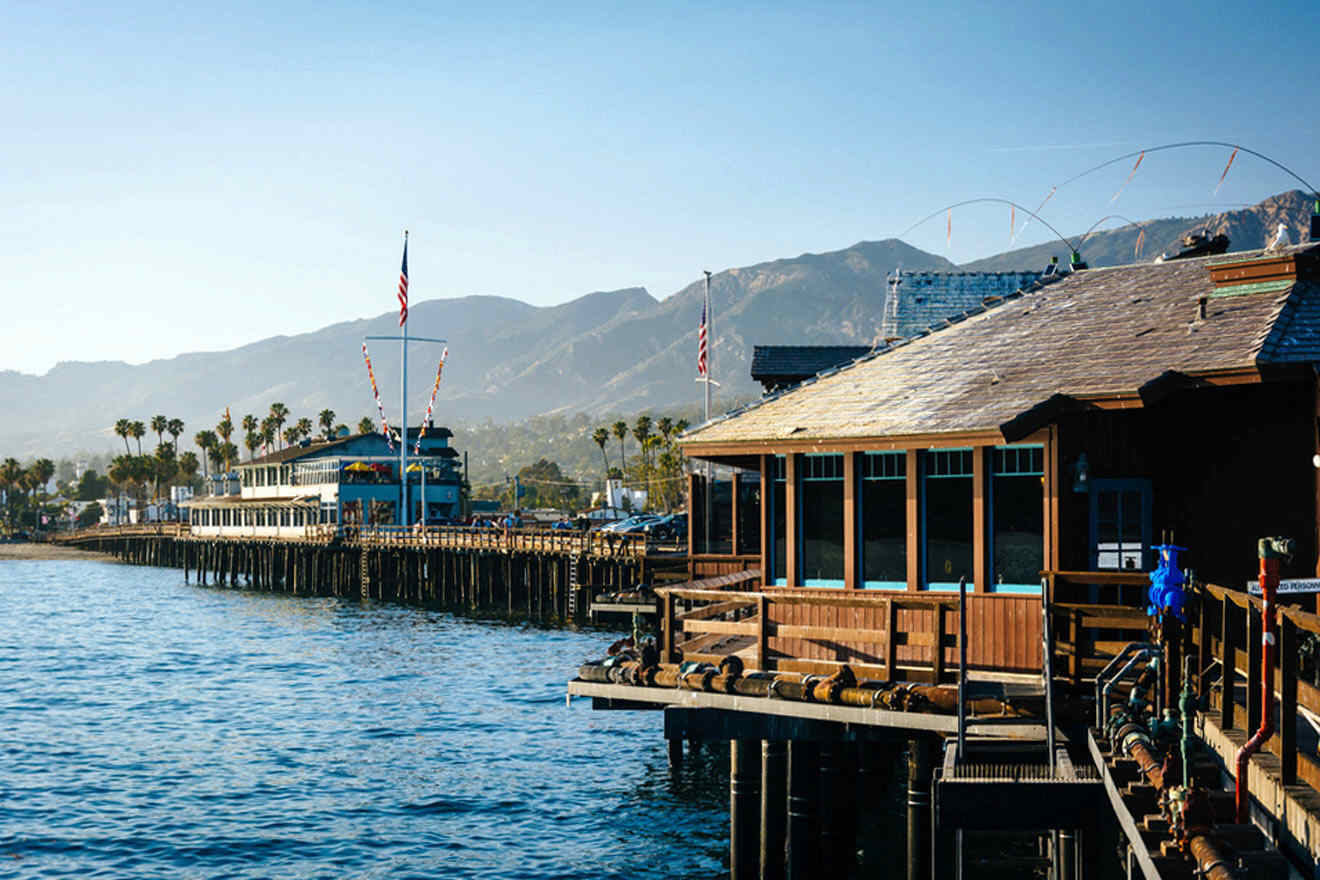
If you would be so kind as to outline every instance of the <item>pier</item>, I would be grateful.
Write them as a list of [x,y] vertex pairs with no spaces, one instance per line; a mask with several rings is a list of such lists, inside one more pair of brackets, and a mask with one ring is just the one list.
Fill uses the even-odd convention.
[[451,527],[351,527],[319,524],[301,527],[295,537],[196,535],[197,529],[183,522],[88,528],[55,537],[61,543],[103,552],[129,563],[179,568],[201,585],[234,586],[307,595],[328,595],[401,602],[435,603],[450,607],[554,621],[584,621],[594,591],[628,589],[658,579],[681,577],[687,561],[682,554],[648,552],[645,536],[553,530]]

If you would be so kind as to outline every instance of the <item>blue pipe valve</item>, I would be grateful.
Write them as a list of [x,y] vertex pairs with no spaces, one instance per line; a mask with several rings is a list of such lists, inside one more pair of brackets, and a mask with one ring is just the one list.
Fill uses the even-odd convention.
[[1146,613],[1151,616],[1157,616],[1166,611],[1171,613],[1181,622],[1186,622],[1185,607],[1187,602],[1186,577],[1179,567],[1179,553],[1185,552],[1187,548],[1169,544],[1157,545],[1153,548],[1158,552],[1158,566],[1150,575],[1151,586],[1148,591],[1150,603]]

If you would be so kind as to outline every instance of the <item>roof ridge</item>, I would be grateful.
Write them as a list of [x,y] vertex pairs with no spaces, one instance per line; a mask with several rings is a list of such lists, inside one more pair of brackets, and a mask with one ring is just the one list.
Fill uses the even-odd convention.
[[942,326],[932,325],[910,336],[872,348],[871,352],[860,356],[849,363],[834,366],[807,378],[792,386],[778,390],[749,403],[742,405],[694,426],[681,436],[687,437],[739,415],[758,408],[786,394],[811,385],[826,375],[832,376],[855,367],[914,342],[963,323],[969,318],[994,311],[1008,302],[1017,300],[1030,293],[1035,293],[1053,284],[1071,277],[1076,273],[1070,272],[1059,275],[1037,278],[1025,289],[1021,288],[1011,293],[984,298],[981,306],[944,319]]

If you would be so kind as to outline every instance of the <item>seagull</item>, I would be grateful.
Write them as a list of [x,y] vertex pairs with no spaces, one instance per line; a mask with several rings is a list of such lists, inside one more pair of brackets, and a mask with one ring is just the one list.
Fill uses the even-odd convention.
[[1286,223],[1280,222],[1275,237],[1267,247],[1266,250],[1272,253],[1277,252],[1291,244]]

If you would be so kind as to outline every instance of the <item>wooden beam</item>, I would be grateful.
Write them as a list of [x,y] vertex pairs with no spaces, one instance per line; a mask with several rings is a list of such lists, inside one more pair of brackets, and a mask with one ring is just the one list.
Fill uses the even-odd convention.
[[1060,492],[1061,476],[1059,472],[1060,454],[1060,433],[1057,426],[1051,426],[1044,444],[1044,490],[1043,494],[1045,555],[1046,564],[1053,570],[1060,568]]
[[770,569],[769,561],[772,520],[773,477],[771,470],[774,464],[774,457],[769,455],[760,455],[760,480],[761,494],[760,517],[760,570],[765,573],[764,585],[770,585],[773,581],[773,573]]
[[858,453],[850,452],[843,455],[843,479],[844,483],[843,502],[844,589],[854,590],[859,587],[859,570],[857,496],[857,476],[856,467]]
[[906,455],[906,519],[907,537],[906,541],[907,555],[907,590],[914,591],[919,590],[920,568],[920,531],[919,527],[920,517],[918,486],[918,468],[919,458],[916,450],[907,450]]
[[987,507],[987,457],[990,447],[974,447],[973,455],[973,592],[980,593],[988,592],[989,583],[988,562],[990,543],[988,539],[987,528],[989,519]]
[[731,539],[730,548],[732,553],[736,555],[740,552],[739,541],[739,525],[740,512],[739,497],[740,479],[738,470],[734,469],[731,472],[731,518],[730,531]]
[[798,571],[798,497],[797,486],[798,456],[794,454],[787,454],[785,460],[785,548],[786,566],[785,571],[787,585],[791,587],[800,586]]

